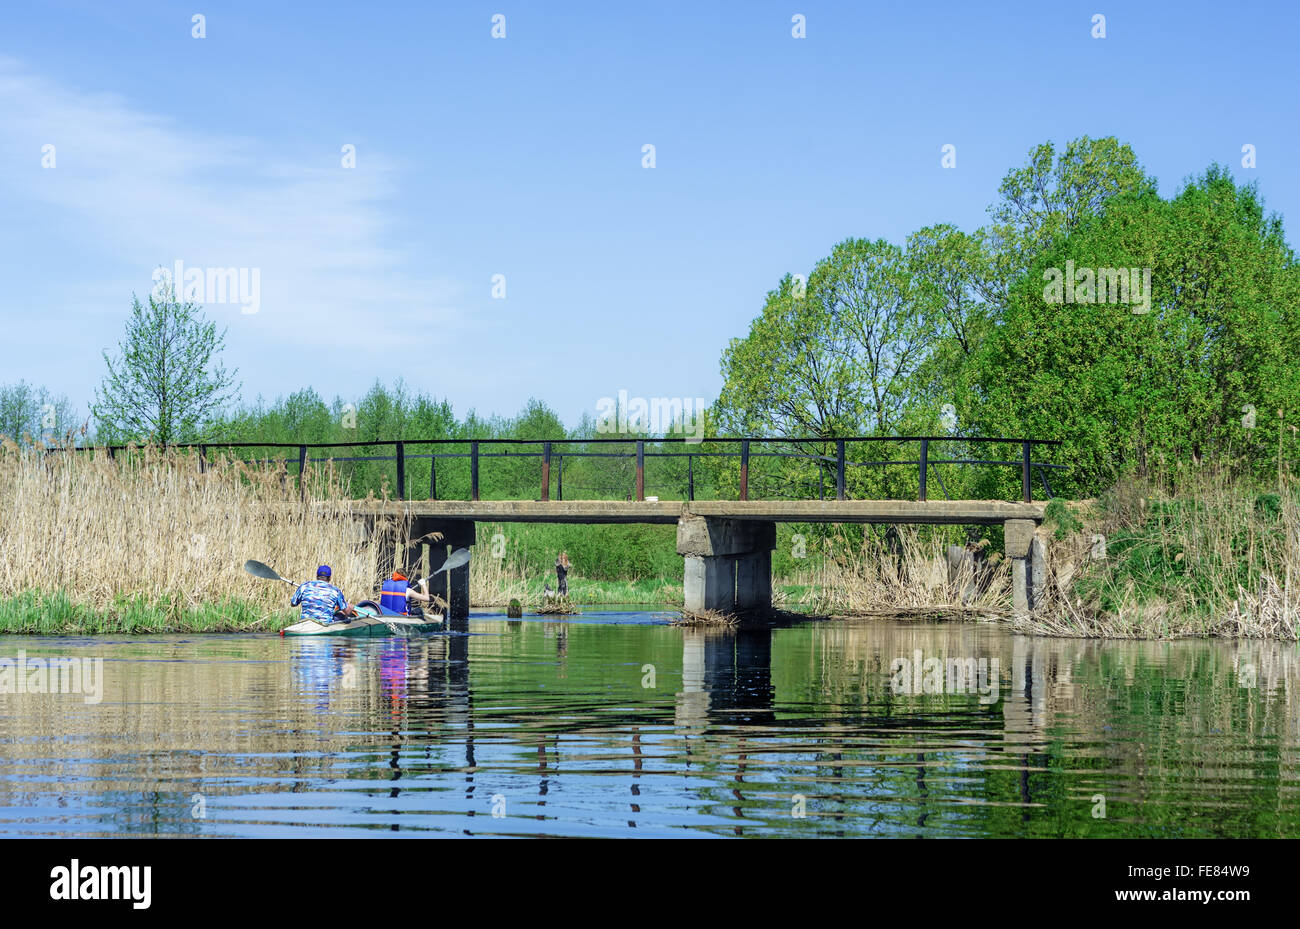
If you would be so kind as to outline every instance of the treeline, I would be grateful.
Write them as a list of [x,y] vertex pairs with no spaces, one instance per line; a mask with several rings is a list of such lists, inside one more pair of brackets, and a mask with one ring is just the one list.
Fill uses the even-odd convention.
[[[553,444],[549,498],[624,499],[635,495],[635,441],[645,438],[645,494],[666,499],[685,499],[693,481],[696,496],[711,498],[726,481],[726,469],[713,456],[719,449],[716,443],[695,444],[665,443],[641,430],[614,435],[602,431],[590,416],[570,430],[544,402],[532,398],[515,416],[480,417],[474,410],[458,418],[448,401],[409,391],[401,380],[390,386],[378,382],[354,404],[337,397],[328,402],[310,388],[271,403],[259,402],[210,421],[201,438],[215,448],[224,442],[334,444],[338,447],[309,451],[313,459],[332,458],[348,477],[353,494],[396,495],[396,461],[350,461],[346,459],[395,458],[394,440],[404,441],[406,495],[411,498],[469,499],[471,491],[470,441],[492,439],[567,440]],[[542,445],[537,444],[483,444],[479,448],[479,492],[481,499],[537,499],[541,497]],[[297,458],[293,451],[252,449],[234,450],[239,457]],[[595,439],[622,438],[619,442],[589,442]],[[442,440],[442,444],[420,444],[420,440]]]
[[[1054,481],[1055,493],[1075,497],[1095,495],[1131,468],[1141,473],[1209,458],[1257,476],[1296,456],[1300,399],[1300,272],[1278,216],[1266,214],[1254,184],[1240,185],[1219,165],[1186,182],[1173,197],[1163,199],[1127,144],[1084,137],[1057,153],[1051,143],[1036,147],[1026,165],[1005,175],[987,225],[969,233],[947,224],[922,228],[901,246],[882,240],[850,239],[839,244],[805,278],[787,274],[771,292],[746,337],[734,340],[722,356],[725,385],[714,412],[720,430],[773,434],[1025,436],[1063,440],[1056,459],[1071,466]],[[1014,491],[1007,469],[966,469],[941,467],[953,496],[1007,496]],[[854,496],[895,493],[917,483],[905,468],[854,469]],[[1008,450],[951,442],[930,449],[935,457],[1006,458]],[[916,458],[915,450],[881,445],[879,458]]]
[[[1093,497],[1131,469],[1144,475],[1174,464],[1211,460],[1257,476],[1284,466],[1300,450],[1300,271],[1279,217],[1266,213],[1254,184],[1237,184],[1226,169],[1214,165],[1166,199],[1125,143],[1083,137],[1058,152],[1050,142],[1033,149],[1026,164],[1004,176],[986,225],[969,232],[945,223],[921,228],[899,245],[880,239],[846,239],[805,276],[787,273],[769,294],[748,332],[722,352],[724,388],[706,417],[707,435],[811,436],[811,443],[752,446],[749,476],[751,496],[807,498],[836,492],[835,437],[954,436],[930,446],[932,496],[1016,498],[1020,491],[1017,467],[960,467],[954,459],[1018,461],[1019,446],[978,444],[964,439],[1003,436],[1060,439],[1059,450],[1037,449],[1035,458],[1069,466],[1050,475],[1054,495]],[[91,407],[93,432],[72,432],[72,441],[368,443],[335,458],[372,458],[393,453],[378,441],[450,439],[433,469],[430,447],[409,447],[407,494],[460,498],[469,496],[468,441],[488,438],[567,439],[554,450],[551,496],[599,498],[624,498],[634,490],[633,439],[650,437],[632,431],[618,447],[584,442],[604,434],[590,415],[569,430],[545,404],[533,399],[514,417],[457,415],[446,401],[379,383],[356,402],[306,389],[270,403],[239,404],[235,374],[220,365],[224,338],[197,308],[165,293],[134,302],[123,339]],[[647,495],[666,498],[736,496],[741,478],[736,446],[650,444],[645,469]],[[916,442],[851,446],[845,480],[850,497],[913,497],[919,482]],[[0,432],[16,439],[75,429],[70,406],[41,389],[21,385],[0,390]],[[480,495],[530,499],[540,495],[540,467],[535,448],[482,447]],[[393,462],[344,462],[358,492],[393,492],[397,478]]]

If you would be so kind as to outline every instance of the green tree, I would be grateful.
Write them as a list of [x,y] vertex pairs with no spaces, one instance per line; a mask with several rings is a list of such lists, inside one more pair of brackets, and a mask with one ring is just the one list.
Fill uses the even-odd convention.
[[43,386],[32,386],[21,380],[14,384],[0,385],[0,435],[21,443],[38,440],[58,442],[77,428],[74,409],[66,396],[54,394]]
[[[984,401],[977,415],[988,431],[1060,438],[1066,442],[1060,458],[1073,466],[1062,492],[1095,494],[1128,465],[1144,469],[1163,461],[1246,456],[1261,470],[1277,455],[1276,409],[1284,409],[1292,422],[1300,418],[1300,375],[1293,361],[1300,351],[1300,272],[1277,217],[1266,217],[1254,186],[1237,187],[1227,172],[1215,166],[1168,202],[1148,191],[1118,197],[1044,253],[1014,289],[1003,318],[977,354],[977,379]],[[1055,302],[1049,281],[1069,260],[1080,269],[1151,269],[1150,312],[1130,303],[1101,302],[1100,281],[1091,301]]]
[[813,270],[805,287],[788,274],[767,297],[762,313],[752,324],[747,338],[733,341],[722,357],[724,386],[715,409],[720,427],[735,432],[793,435],[833,436],[861,432],[889,435],[902,422],[915,388],[913,379],[933,345],[934,333],[901,249],[883,240],[850,239],[838,244]]
[[999,187],[1000,199],[988,209],[993,223],[975,233],[985,257],[975,282],[985,300],[998,308],[1006,305],[1011,286],[1028,271],[1035,258],[1061,236],[1069,233],[1088,217],[1098,215],[1111,198],[1123,194],[1156,193],[1156,182],[1145,173],[1131,148],[1112,137],[1094,139],[1084,136],[1069,142],[1058,156],[1051,141],[1038,145],[1030,152],[1027,165],[1007,173]]
[[151,294],[146,307],[135,297],[117,359],[102,353],[108,370],[96,394],[92,410],[100,440],[147,440],[164,444],[196,438],[204,426],[235,396],[234,371],[228,372],[218,359],[226,338],[193,302],[178,302],[173,289],[158,296]]

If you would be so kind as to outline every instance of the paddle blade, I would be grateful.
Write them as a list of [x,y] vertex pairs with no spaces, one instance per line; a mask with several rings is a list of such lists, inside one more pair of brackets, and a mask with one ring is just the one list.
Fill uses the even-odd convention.
[[257,577],[274,580],[285,580],[276,571],[264,563],[250,559],[244,563],[244,569],[249,573]]
[[466,548],[461,548],[450,555],[445,563],[432,573],[437,574],[445,571],[449,571],[463,566],[469,563],[470,559],[470,551]]

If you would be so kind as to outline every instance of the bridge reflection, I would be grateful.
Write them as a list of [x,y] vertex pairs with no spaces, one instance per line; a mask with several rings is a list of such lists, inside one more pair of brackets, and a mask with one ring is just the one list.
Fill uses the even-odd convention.
[[[601,744],[601,756],[622,755],[626,762],[609,761],[626,775],[631,829],[637,825],[643,779],[647,776],[647,734],[660,747],[669,727],[686,763],[708,766],[714,776],[729,776],[732,816],[742,821],[752,797],[747,777],[753,762],[765,767],[781,726],[799,725],[798,718],[777,719],[773,629],[717,630],[688,626],[671,632],[680,637],[680,679],[668,708],[658,687],[638,703],[622,699],[603,712],[584,704],[578,712],[530,719],[524,707],[504,714],[498,704],[485,711],[496,742],[502,722],[513,724],[516,743],[533,745],[536,820],[545,820],[549,793],[566,765],[588,762],[593,740]],[[893,627],[852,631],[821,628],[812,636],[822,647],[865,659],[856,675],[869,674],[879,685],[848,694],[831,717],[805,720],[809,740],[802,750],[814,752],[834,783],[843,783],[861,769],[854,756],[860,749],[862,724],[902,734],[936,727],[935,710],[886,686],[891,662],[915,653],[974,654],[997,660],[1001,693],[997,705],[981,705],[975,697],[940,714],[959,719],[940,728],[975,727],[983,730],[981,752],[997,751],[1021,769],[1021,801],[1033,804],[1030,776],[1050,722],[1049,697],[1069,699],[1069,668],[1061,668],[1041,641],[1003,635],[980,646],[981,636],[971,627],[920,626],[901,634]],[[462,620],[447,635],[411,640],[394,639],[378,656],[389,709],[391,798],[399,797],[404,758],[411,759],[411,748],[424,744],[413,763],[421,772],[430,770],[433,748],[460,742],[463,762],[456,764],[466,803],[476,800],[479,769],[476,753],[478,734],[471,652],[478,636],[470,636],[470,622]],[[509,635],[536,624],[553,643],[556,683],[563,681],[574,622],[490,622],[473,624],[495,626]],[[930,793],[927,778],[937,759],[928,751],[913,752],[890,763],[913,767],[915,794],[923,799]],[[823,799],[842,805],[847,816],[848,797],[838,791]],[[786,697],[787,717],[798,717],[798,701]],[[917,828],[926,827],[926,804],[918,803]],[[477,796],[480,814],[488,811],[492,794]],[[481,790],[492,792],[500,782],[499,770]],[[697,751],[691,742],[707,734],[709,745]],[[1002,729],[998,748],[988,742],[994,728]],[[792,643],[809,636],[790,630]],[[743,835],[744,825],[737,821],[732,831]]]
[[[561,787],[568,776],[606,792],[624,790],[629,829],[642,826],[643,789],[664,775],[687,776],[700,803],[728,811],[728,829],[741,835],[756,815],[770,828],[773,808],[797,809],[800,781],[823,818],[861,817],[866,795],[890,829],[898,829],[900,802],[918,834],[930,828],[935,811],[951,800],[954,783],[987,783],[991,772],[1006,772],[998,798],[1009,814],[1028,824],[1033,808],[1059,801],[1060,781],[1048,775],[1062,719],[1098,743],[1106,739],[1113,710],[1105,701],[1110,679],[1096,679],[1100,664],[1120,682],[1167,666],[1174,677],[1202,674],[1206,644],[1132,643],[1103,652],[1099,643],[1026,637],[978,624],[822,623],[740,631],[642,626],[637,636],[615,636],[586,622],[503,621],[479,616],[450,634],[358,649],[351,659],[370,666],[368,711],[388,714],[371,732],[388,731],[389,796],[398,799],[404,782],[422,789],[446,790],[454,779],[468,816],[487,816],[498,793],[518,804],[523,778],[532,820],[572,819]],[[1285,706],[1292,703],[1300,665],[1273,647],[1243,643],[1223,646],[1224,662],[1212,670],[1230,688],[1247,668],[1260,688],[1276,689]],[[896,670],[900,663],[939,660],[984,663],[992,672],[983,693],[950,672],[933,679],[940,691],[927,690],[922,677],[901,688]],[[1295,715],[1252,722],[1268,730],[1283,724],[1289,745],[1300,741]],[[643,688],[640,652],[655,644],[656,684]],[[774,799],[773,779],[797,785]],[[1136,777],[1150,761],[1137,754],[1131,760]]]

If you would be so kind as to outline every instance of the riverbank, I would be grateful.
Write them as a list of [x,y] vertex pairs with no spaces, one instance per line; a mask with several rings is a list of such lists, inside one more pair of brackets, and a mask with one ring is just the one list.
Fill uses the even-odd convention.
[[1125,481],[1085,506],[1054,505],[1048,515],[1052,564],[1044,609],[1014,623],[1018,630],[1037,634],[1113,638],[1233,637],[1298,640],[1300,633],[1300,487],[1290,478],[1266,484],[1199,467],[1152,479]]
[[[1205,468],[1152,479],[1124,481],[1093,502],[1050,504],[1041,536],[1049,548],[1048,577],[1040,608],[1030,617],[1011,616],[1010,576],[999,525],[968,533],[960,527],[897,527],[886,533],[858,526],[780,527],[774,556],[773,607],[830,616],[929,616],[1000,621],[1031,634],[1099,638],[1237,637],[1296,640],[1300,630],[1300,489],[1293,480],[1269,486]],[[352,601],[373,597],[383,549],[400,539],[400,526],[378,522],[365,534],[346,503],[347,489],[327,465],[313,470],[302,488],[280,469],[145,448],[122,462],[99,453],[45,455],[8,444],[0,453],[0,622],[0,632],[38,634],[272,631],[292,621],[286,585],[250,577],[241,568],[250,557],[270,564],[286,576],[306,580],[320,563],[332,564],[334,581]],[[570,552],[569,600],[577,607],[631,603],[682,607],[681,559],[674,550],[671,527],[480,527],[470,572],[470,602],[476,607],[505,606],[515,598],[530,612],[541,606],[559,549]],[[651,546],[657,554],[642,566],[635,554]],[[584,543],[578,529],[597,533]]]

